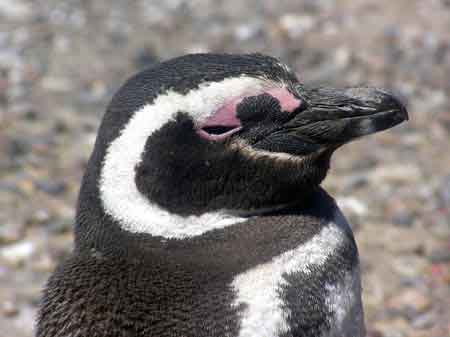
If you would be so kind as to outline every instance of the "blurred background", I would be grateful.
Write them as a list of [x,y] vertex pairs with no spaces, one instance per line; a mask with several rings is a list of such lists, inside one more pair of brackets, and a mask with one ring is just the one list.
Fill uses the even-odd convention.
[[72,248],[71,229],[79,183],[94,142],[100,119],[111,96],[130,75],[160,60],[191,52],[262,52],[276,56],[291,65],[305,83],[342,86],[366,83],[395,90],[407,101],[411,121],[389,131],[369,137],[340,149],[334,156],[331,171],[324,185],[336,198],[354,227],[361,254],[366,318],[370,337],[450,337],[450,0],[295,0],[290,1],[232,0],[142,0],[130,1],[108,0],[0,0],[0,337],[32,337],[33,323],[42,287],[53,268]]

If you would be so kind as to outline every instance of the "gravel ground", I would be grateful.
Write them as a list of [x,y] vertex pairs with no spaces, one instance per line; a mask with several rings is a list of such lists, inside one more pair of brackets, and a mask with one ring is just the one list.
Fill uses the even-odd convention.
[[362,258],[364,298],[369,337],[450,337],[450,35],[450,1],[446,0],[339,0],[247,1],[169,0],[165,1],[73,0],[0,0],[0,337],[32,337],[33,322],[43,285],[50,272],[72,247],[71,229],[77,192],[81,176],[92,147],[101,115],[112,94],[131,74],[159,60],[190,52],[211,51],[241,52],[258,51],[277,56],[291,65],[305,82],[341,86],[365,83],[395,89],[408,103],[411,120],[407,124],[344,147],[334,157],[331,173],[325,182],[327,189],[335,196],[354,227]]

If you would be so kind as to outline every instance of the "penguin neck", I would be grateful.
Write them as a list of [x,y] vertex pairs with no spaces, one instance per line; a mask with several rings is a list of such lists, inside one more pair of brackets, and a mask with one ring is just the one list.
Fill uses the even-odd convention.
[[[202,174],[197,174],[195,182],[172,171],[167,177],[148,174],[153,169],[161,173],[167,172],[168,168],[175,170],[181,163],[163,162],[164,166],[158,166],[158,161],[167,159],[164,151],[149,153],[144,157],[150,160],[145,162],[146,177],[152,177],[152,181],[145,181],[146,186],[157,186],[159,191],[170,191],[169,198],[159,202],[134,185],[138,178],[127,181],[126,187],[118,188],[116,184],[103,184],[102,178],[108,141],[115,135],[108,133],[111,129],[107,128],[98,133],[104,136],[98,138],[82,181],[78,202],[75,230],[75,249],[110,249],[122,251],[171,239],[181,240],[195,238],[214,230],[219,230],[244,223],[250,217],[281,213],[286,209],[296,208],[302,211],[306,211],[330,197],[324,197],[325,193],[318,185],[326,173],[328,161],[325,157],[324,169],[313,180],[301,169],[309,163],[303,162],[301,167],[289,161],[274,162],[273,167],[262,170],[260,175],[256,165],[267,163],[267,157],[260,158],[255,161],[235,149],[227,152],[223,158],[231,158],[230,162],[214,163],[217,173],[230,166],[234,168],[238,157],[238,170],[233,176],[255,179],[249,183],[236,180],[233,187],[240,188],[244,192],[238,202],[238,206],[248,203],[243,207],[237,207],[233,204],[225,204],[230,200],[235,204],[234,195],[210,194],[215,202],[193,212],[181,212],[183,208],[169,209],[172,204],[187,205],[192,202],[190,190],[186,193],[178,189],[170,190],[171,186],[176,188],[191,181],[191,186],[200,186]],[[252,195],[256,194],[257,199],[261,197],[257,192],[251,194],[247,187],[271,183],[270,195],[263,197],[262,202],[255,203]],[[107,186],[113,201],[105,205],[104,194],[101,190],[101,186]],[[168,144],[153,144],[150,137],[147,150],[167,148],[159,146]],[[171,157],[190,159],[180,150],[180,156]],[[181,199],[175,200],[179,195],[188,196],[186,200]],[[203,173],[205,168],[199,168],[198,172]],[[139,200],[132,199],[138,195]],[[123,183],[120,179],[116,179],[119,183]],[[211,151],[218,150],[212,147]],[[173,179],[179,179],[179,183]]]
[[[163,210],[166,223],[155,223],[155,218],[149,215],[149,227],[141,232],[129,229],[124,223],[105,212],[100,196],[98,184],[98,179],[100,172],[100,165],[94,165],[97,157],[94,150],[89,167],[83,179],[78,202],[75,227],[75,249],[79,251],[87,251],[92,250],[110,253],[114,255],[137,255],[142,256],[147,251],[153,249],[168,241],[186,241],[198,239],[212,231],[221,231],[231,227],[241,225],[250,219],[267,216],[276,216],[294,212],[300,216],[307,215],[311,209],[322,209],[328,216],[334,212],[335,206],[333,199],[319,186],[309,190],[307,194],[299,196],[287,203],[275,205],[250,211],[228,212],[210,212],[205,214],[190,216],[181,216]],[[153,232],[148,228],[156,230]],[[161,217],[161,212],[157,216]]]

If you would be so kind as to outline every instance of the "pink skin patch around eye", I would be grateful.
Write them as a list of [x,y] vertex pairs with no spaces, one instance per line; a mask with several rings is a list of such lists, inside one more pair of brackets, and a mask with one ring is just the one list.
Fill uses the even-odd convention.
[[[241,123],[236,114],[236,107],[245,97],[239,97],[231,100],[221,107],[210,117],[203,123],[198,126],[197,132],[202,138],[216,141],[223,140],[235,133],[241,130]],[[281,110],[290,113],[296,109],[301,105],[302,101],[296,97],[285,88],[274,88],[258,94],[267,93],[278,100],[281,106]],[[231,128],[230,130],[221,134],[211,134],[202,129],[207,128],[208,127],[222,127]]]
[[281,109],[281,111],[292,112],[300,106],[302,102],[299,98],[296,97],[290,92],[285,88],[275,88],[267,91],[266,93],[277,99],[280,103]]
[[[233,99],[221,107],[211,116],[202,124],[201,124],[197,130],[197,133],[203,138],[210,140],[224,140],[229,136],[237,132],[241,129],[241,124],[240,120],[236,116],[236,106],[242,101],[243,97],[240,97]],[[208,127],[213,127],[216,126],[220,126],[229,128],[233,128],[224,133],[220,134],[210,134],[202,129]]]

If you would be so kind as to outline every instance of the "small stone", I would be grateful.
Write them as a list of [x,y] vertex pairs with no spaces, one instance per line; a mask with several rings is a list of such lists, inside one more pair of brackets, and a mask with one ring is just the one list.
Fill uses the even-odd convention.
[[381,331],[375,330],[370,330],[368,331],[367,332],[367,337],[384,337],[384,336]]
[[407,337],[407,332],[409,329],[409,323],[403,318],[399,317],[388,321],[379,321],[374,324],[375,330],[384,337]]
[[29,241],[23,241],[18,243],[9,245],[4,247],[0,249],[0,257],[6,262],[12,265],[18,265],[31,257],[35,250],[35,247],[33,243]]
[[82,102],[87,103],[95,103],[103,100],[108,92],[108,88],[104,82],[99,80],[95,80],[88,83],[80,90],[79,97]]
[[43,272],[49,272],[53,270],[56,266],[56,264],[49,254],[43,254],[37,261],[33,261],[32,268],[34,271]]
[[51,234],[56,233],[58,234],[65,233],[71,230],[71,225],[74,221],[71,219],[59,219],[54,221],[53,221],[47,225]]
[[428,312],[424,314],[422,314],[416,315],[410,319],[412,327],[420,329],[429,328],[434,324],[433,319],[435,317]]
[[391,309],[402,311],[412,310],[417,313],[421,313],[425,311],[430,308],[431,304],[431,300],[424,294],[418,290],[414,288],[407,288],[399,293],[399,294],[393,297],[388,300],[387,306]]
[[[353,165],[352,166],[353,170],[364,171],[369,170],[373,170],[378,165],[378,161],[375,158],[362,154],[362,158],[359,160],[355,161]],[[370,177],[367,177],[368,181]]]
[[395,225],[407,227],[410,227],[413,223],[415,217],[414,216],[414,215],[409,212],[405,211],[406,212],[401,212],[397,213],[392,216],[392,223]]
[[60,195],[66,191],[67,187],[67,185],[63,182],[59,181],[41,180],[42,181],[37,181],[35,184],[38,189],[50,195]]
[[450,247],[449,247],[445,249],[434,250],[430,253],[428,257],[431,262],[434,263],[450,263]]
[[0,181],[0,193],[5,193],[3,192],[12,193],[16,193],[20,192],[20,190],[17,185],[16,183],[8,181]]
[[371,172],[369,176],[369,180],[374,184],[395,184],[408,183],[416,182],[420,180],[422,175],[420,169],[416,166],[412,164],[406,165],[388,165],[380,166],[376,168]]
[[33,109],[27,109],[27,110],[24,115],[24,117],[26,120],[34,122],[35,121],[39,118],[39,115],[37,111]]
[[257,35],[260,31],[260,25],[256,23],[252,24],[244,24],[237,26],[234,32],[234,34],[237,40],[241,41],[245,41],[249,40]]
[[[389,248],[389,251],[396,252],[397,256],[392,258],[390,264],[395,272],[398,276],[403,277],[417,278],[421,276],[426,268],[427,264],[427,260],[423,257],[424,253],[423,243],[418,242],[414,242],[411,244],[401,242],[403,247],[395,248]],[[392,241],[399,245],[399,243],[402,239],[400,238],[398,239]]]
[[44,89],[52,92],[63,93],[71,91],[73,88],[73,84],[68,78],[58,77],[44,77],[41,81],[41,85]]
[[308,15],[292,14],[285,14],[279,19],[280,27],[285,31],[286,31],[288,36],[293,39],[297,39],[305,33],[309,31],[314,27],[316,23],[316,19],[313,17]]
[[450,207],[450,175],[448,175],[441,180],[440,186],[438,192],[439,197],[443,207]]
[[145,68],[150,66],[158,62],[158,58],[155,53],[153,49],[153,48],[147,46],[139,50],[136,55],[134,59],[134,64],[137,69]]
[[31,148],[30,143],[25,139],[21,138],[17,138],[12,140],[9,144],[8,152],[11,157],[14,157],[23,156],[30,152]]
[[188,53],[206,53],[210,52],[210,50],[208,46],[204,44],[198,43],[194,44],[192,44],[186,47],[185,51]]
[[46,209],[39,209],[34,212],[35,213],[31,216],[30,221],[33,223],[45,223],[49,221],[51,217],[49,213]]
[[9,244],[17,241],[21,239],[23,235],[23,229],[21,225],[13,223],[5,223],[0,226],[0,244]]
[[437,211],[429,220],[430,225],[429,228],[430,233],[435,237],[439,239],[447,240],[450,236],[450,216],[447,214],[439,214]]
[[107,89],[108,89],[106,85],[103,81],[97,80],[96,80],[92,82],[90,86],[90,92],[92,97],[99,100],[103,98],[107,93]]
[[18,190],[25,195],[28,196],[32,195],[34,193],[35,189],[33,182],[29,179],[25,179],[18,182],[17,185]]
[[6,300],[1,303],[0,310],[1,314],[6,317],[12,317],[17,316],[18,312],[19,314],[19,309],[12,301]]
[[21,19],[23,20],[29,17],[32,12],[30,7],[27,3],[22,0],[1,0],[0,3],[0,15],[3,15],[12,19]]
[[57,133],[63,134],[68,132],[70,129],[69,125],[64,121],[62,120],[56,120],[54,126],[54,131]]
[[342,179],[342,188],[344,192],[350,192],[356,189],[361,188],[367,186],[368,182],[368,178],[366,174],[353,174],[349,176]]
[[337,197],[336,201],[339,207],[345,212],[347,211],[347,212],[355,214],[359,216],[363,216],[367,214],[368,212],[368,208],[366,204],[359,200],[355,198],[351,197]]
[[339,68],[343,68],[347,67],[350,63],[351,59],[351,52],[346,48],[341,47],[336,50],[334,54],[334,60],[337,65]]

